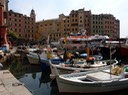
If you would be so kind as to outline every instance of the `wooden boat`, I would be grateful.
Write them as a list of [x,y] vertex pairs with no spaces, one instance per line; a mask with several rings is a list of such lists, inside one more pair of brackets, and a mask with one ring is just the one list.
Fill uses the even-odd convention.
[[[46,51],[42,51],[39,55],[39,53],[31,52],[30,51],[28,55],[27,53],[27,57],[28,59],[30,64],[37,64],[44,63],[48,63],[48,53]],[[56,57],[58,56],[53,53],[51,54],[52,58],[51,59],[53,63],[57,64],[62,61],[59,60],[62,60],[58,58],[60,57]]]
[[16,52],[19,53],[26,53],[33,52],[39,50],[39,48],[34,47],[22,46],[23,45],[19,46],[16,48]]
[[39,58],[47,59],[47,53],[48,49],[46,48],[44,48],[42,52],[41,50],[32,51],[27,54],[26,53],[29,63],[32,64],[41,64],[39,62]]
[[[44,72],[48,72],[51,71],[50,66],[48,63],[49,63],[49,59],[45,58],[40,58],[40,62],[39,62],[41,66],[41,70]],[[57,58],[52,58],[54,59],[50,59],[50,60],[53,64],[57,64],[61,63],[61,59]]]
[[35,53],[31,53],[27,54],[27,57],[30,64],[39,64],[39,58],[37,54]]
[[96,70],[85,72],[75,73],[59,75],[57,71],[56,67],[53,67],[56,72],[57,78],[56,76],[57,83],[59,90],[60,93],[73,93],[77,94],[86,93],[103,93],[107,92],[116,91],[128,88],[128,79],[127,74],[128,72],[124,72],[127,71],[128,71],[128,70],[124,70],[124,68],[127,68],[128,66],[126,66],[123,68],[123,72],[121,74],[117,75],[113,75],[109,72],[111,72],[110,68],[108,68],[100,70]]
[[[49,63],[51,67],[51,74],[50,75],[51,79],[55,79],[56,75],[55,73],[56,73],[53,67],[53,66],[56,67],[57,71],[60,75],[63,74],[68,74],[78,72],[82,72],[94,70],[103,69],[107,67],[110,67],[110,60],[108,60],[94,61],[93,65],[92,63],[87,63],[86,60],[80,60],[74,63],[75,64],[67,63],[69,64],[62,62],[64,63],[54,64],[49,62]],[[113,64],[113,65],[118,63],[118,61],[116,60],[111,60],[111,64]]]

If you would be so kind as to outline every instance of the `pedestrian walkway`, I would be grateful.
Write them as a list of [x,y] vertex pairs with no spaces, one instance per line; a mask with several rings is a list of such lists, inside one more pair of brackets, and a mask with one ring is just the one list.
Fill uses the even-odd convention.
[[9,70],[1,70],[0,73],[0,95],[32,95],[32,93],[27,89],[23,83],[22,83],[13,76]]

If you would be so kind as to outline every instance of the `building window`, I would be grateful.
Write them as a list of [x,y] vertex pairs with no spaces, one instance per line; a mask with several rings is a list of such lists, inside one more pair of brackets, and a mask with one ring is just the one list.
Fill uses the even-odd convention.
[[19,34],[19,37],[21,37],[21,34]]

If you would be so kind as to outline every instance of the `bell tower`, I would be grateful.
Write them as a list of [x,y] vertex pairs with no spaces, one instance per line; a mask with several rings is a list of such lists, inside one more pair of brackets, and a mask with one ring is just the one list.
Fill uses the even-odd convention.
[[34,19],[35,21],[36,19],[36,17],[34,9],[32,9],[30,15],[30,17]]

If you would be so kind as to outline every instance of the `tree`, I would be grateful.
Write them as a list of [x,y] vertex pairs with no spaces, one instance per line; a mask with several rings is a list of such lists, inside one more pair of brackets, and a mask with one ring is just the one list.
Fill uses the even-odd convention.
[[17,40],[18,38],[19,40],[18,36],[15,32],[11,31],[9,32],[8,32],[7,36],[9,40],[9,41],[13,42]]

